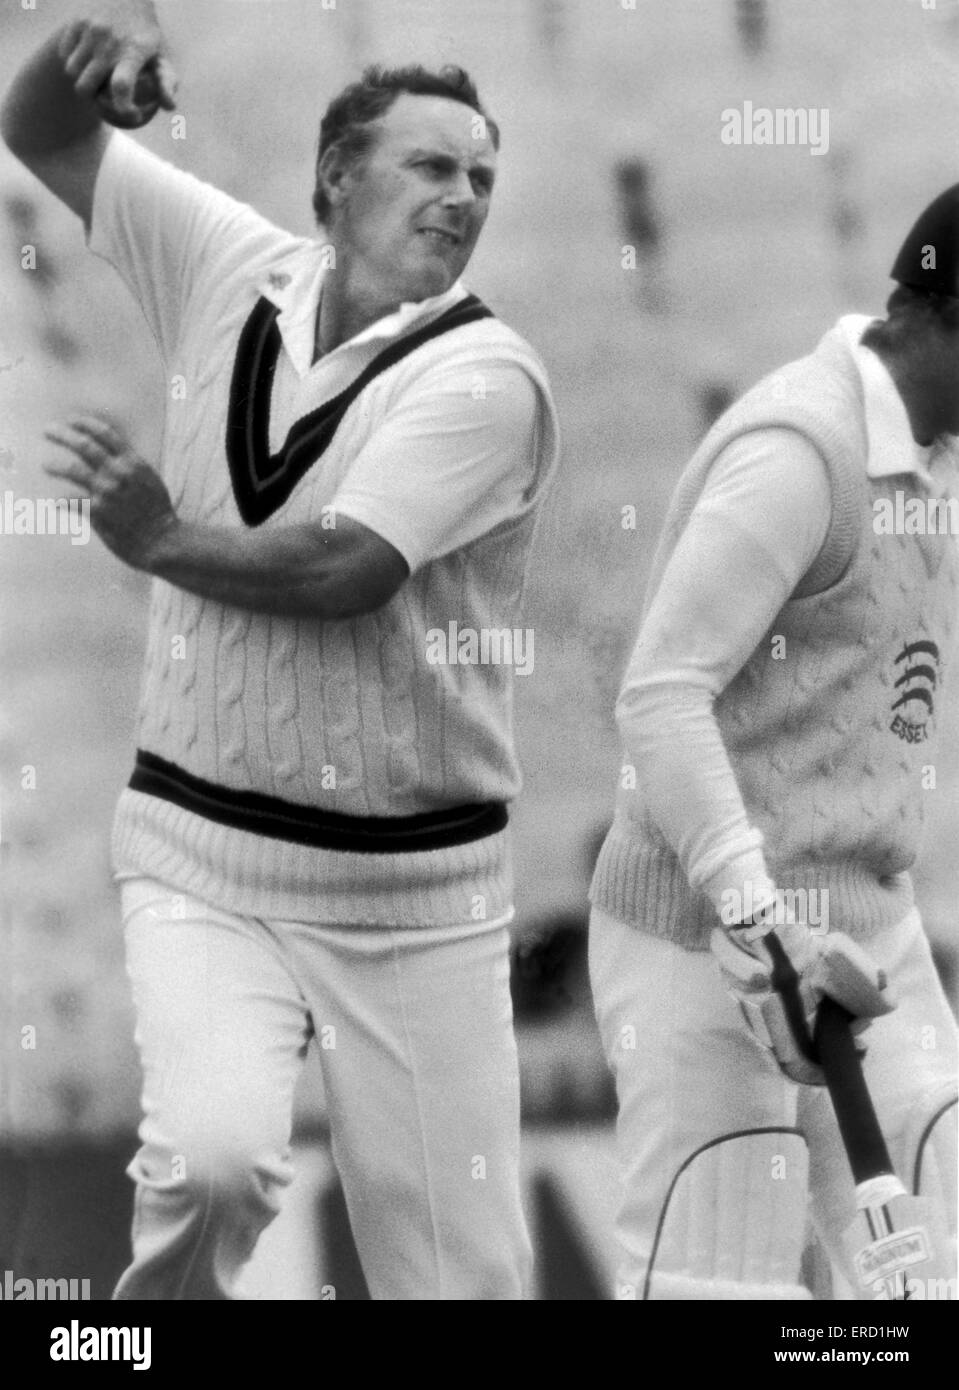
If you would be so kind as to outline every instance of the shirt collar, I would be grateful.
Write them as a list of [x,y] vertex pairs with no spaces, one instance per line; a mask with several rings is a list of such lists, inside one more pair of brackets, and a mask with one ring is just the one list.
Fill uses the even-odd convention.
[[874,320],[864,315],[847,315],[839,320],[837,327],[853,356],[862,382],[868,443],[867,475],[873,479],[912,471],[928,484],[933,482],[929,468],[943,449],[949,449],[949,440],[938,439],[928,446],[919,445],[913,437],[906,408],[891,376],[878,354],[860,343],[866,327]]
[[[277,323],[284,346],[298,374],[303,378],[313,366],[316,316],[327,267],[323,253],[326,244],[315,240],[298,249],[278,268],[271,270],[257,286],[259,292],[280,310]],[[459,279],[443,294],[415,302],[406,302],[324,356],[321,361],[326,362],[335,355],[378,340],[397,338],[419,321],[433,318],[466,296],[467,290]]]

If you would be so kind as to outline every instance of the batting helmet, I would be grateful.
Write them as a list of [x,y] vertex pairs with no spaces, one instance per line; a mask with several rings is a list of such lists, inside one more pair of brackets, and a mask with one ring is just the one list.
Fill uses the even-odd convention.
[[902,245],[891,271],[891,277],[903,285],[929,292],[959,297],[959,182],[938,196],[921,214]]

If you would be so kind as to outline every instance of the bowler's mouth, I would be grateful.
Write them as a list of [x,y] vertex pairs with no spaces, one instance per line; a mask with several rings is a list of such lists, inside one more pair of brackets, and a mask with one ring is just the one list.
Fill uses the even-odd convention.
[[419,234],[426,236],[435,246],[458,246],[462,240],[461,236],[447,229],[435,227],[425,227],[418,229]]

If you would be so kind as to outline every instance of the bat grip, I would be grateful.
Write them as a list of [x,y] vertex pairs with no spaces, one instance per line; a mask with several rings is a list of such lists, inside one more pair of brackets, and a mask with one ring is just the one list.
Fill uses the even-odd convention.
[[888,1151],[863,1074],[861,1062],[849,1025],[854,1017],[840,1004],[826,995],[818,1007],[813,1037],[856,1185],[877,1177],[894,1172]]

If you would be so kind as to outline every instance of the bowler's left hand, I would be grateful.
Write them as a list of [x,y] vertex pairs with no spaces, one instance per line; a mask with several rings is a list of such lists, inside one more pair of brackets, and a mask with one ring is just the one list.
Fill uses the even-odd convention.
[[130,567],[149,571],[163,537],[178,523],[169,494],[159,474],[135,452],[112,424],[100,417],[84,416],[46,427],[44,434],[49,441],[63,447],[71,456],[67,462],[43,465],[46,473],[78,485],[81,497],[90,498],[90,525],[109,549]]

